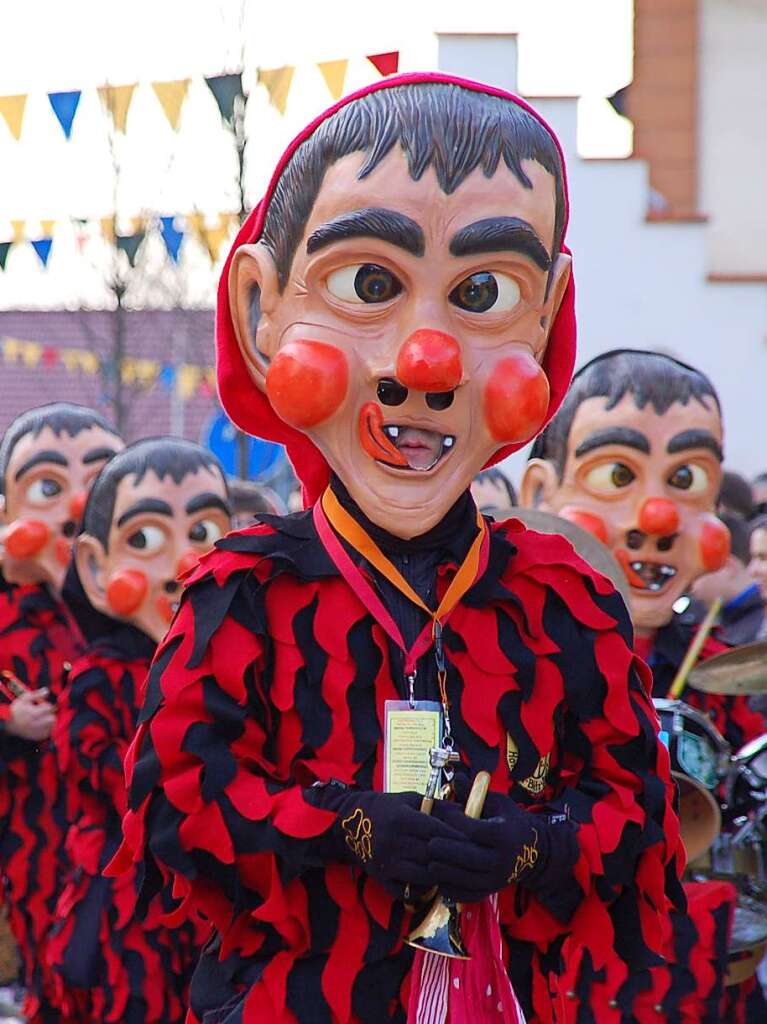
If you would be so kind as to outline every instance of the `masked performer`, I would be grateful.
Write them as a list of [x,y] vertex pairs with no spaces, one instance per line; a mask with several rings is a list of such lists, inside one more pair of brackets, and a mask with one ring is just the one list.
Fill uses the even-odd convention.
[[3,821],[0,861],[12,930],[19,946],[22,980],[28,992],[25,1010],[29,1021],[56,1021],[60,1019],[44,993],[41,967],[42,945],[53,914],[65,827],[60,800],[59,778],[48,739],[55,720],[55,700],[60,697],[69,664],[78,651],[78,631],[60,598],[61,586],[89,486],[103,464],[123,444],[105,420],[90,409],[62,402],[27,411],[10,425],[0,445],[0,477],[3,493],[4,552],[0,599],[0,669],[4,674],[2,685],[7,702],[2,708],[0,801]]
[[[665,699],[699,620],[687,614],[674,615],[673,606],[699,575],[721,569],[730,553],[727,529],[713,514],[721,479],[722,425],[718,398],[710,381],[700,372],[663,354],[619,349],[596,358],[578,372],[557,416],[536,441],[521,485],[521,504],[537,506],[579,523],[607,543],[624,569],[631,587],[631,611],[635,632],[635,648],[653,669],[653,696]],[[690,916],[676,915],[673,949],[667,952],[673,967],[654,970],[651,975],[628,974],[617,960],[595,974],[587,954],[571,962],[568,975],[572,1019],[581,1024],[615,1024],[626,1021],[737,1021],[723,1008],[727,937],[736,891],[725,883],[689,885]],[[706,713],[734,748],[764,732],[763,717],[751,709],[746,698],[702,694],[686,686],[680,698]],[[727,648],[710,637],[700,655],[704,658]]]
[[180,590],[179,574],[189,570],[230,526],[226,481],[217,460],[201,447],[173,437],[139,441],[111,460],[97,478],[88,501],[65,593],[89,643],[87,651],[74,662],[53,735],[67,796],[69,873],[57,906],[57,920],[48,948],[48,961],[57,978],[60,1003],[70,1018],[84,1024],[181,1024],[186,1014],[186,989],[201,943],[190,923],[167,929],[151,916],[142,922],[135,918],[136,881],[132,874],[109,880],[101,874],[120,842],[122,817],[128,804],[122,763],[137,723],[141,691],[155,647],[168,628]]
[[[560,538],[527,532],[520,523],[489,527],[467,491],[476,472],[517,448],[540,429],[562,400],[574,358],[573,290],[563,237],[568,212],[561,152],[549,128],[520,100],[492,88],[433,74],[388,79],[343,100],[306,129],[282,158],[264,201],[244,224],[221,280],[217,328],[219,389],[228,414],[246,431],[285,442],[313,509],[241,531],[222,541],[191,576],[176,618],[150,672],[141,726],[126,763],[132,781],[124,845],[112,869],[141,859],[147,899],[164,882],[182,903],[210,918],[216,933],[191,986],[195,1016],[233,1022],[515,1021],[518,997],[529,1017],[552,1021],[559,1011],[549,983],[565,935],[594,933],[604,958],[615,946],[631,966],[652,964],[668,922],[669,898],[681,898],[667,760],[641,674],[629,649],[630,629],[623,602]],[[494,898],[513,992],[496,943],[462,976],[449,962],[406,945],[413,904],[435,884],[445,895],[486,909]],[[456,750],[469,776],[483,769],[493,776],[484,819],[472,820],[458,803],[436,799],[431,817],[419,810],[432,747],[437,758]]]

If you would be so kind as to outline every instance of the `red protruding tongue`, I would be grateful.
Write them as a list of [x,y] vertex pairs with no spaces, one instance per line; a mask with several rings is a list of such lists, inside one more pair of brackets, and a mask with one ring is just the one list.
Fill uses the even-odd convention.
[[375,402],[367,402],[361,407],[358,426],[361,444],[365,452],[376,460],[397,467],[409,467],[408,461],[397,449],[383,431],[383,412]]

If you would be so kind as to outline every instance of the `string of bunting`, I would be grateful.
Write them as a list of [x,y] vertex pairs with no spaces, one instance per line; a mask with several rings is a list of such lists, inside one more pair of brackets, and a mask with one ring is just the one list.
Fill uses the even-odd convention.
[[[98,223],[103,238],[125,253],[131,266],[135,266],[139,250],[151,225],[155,219],[161,237],[172,262],[179,263],[182,243],[190,235],[204,247],[213,265],[217,263],[228,240],[239,223],[238,213],[228,212],[208,216],[196,210],[187,214],[163,215],[156,218],[133,217],[130,222],[130,230],[126,233],[118,233],[114,217],[99,218]],[[4,272],[12,246],[28,243],[33,247],[43,267],[47,267],[50,257],[57,223],[71,225],[72,219],[65,222],[45,220],[39,222],[40,230],[28,234],[26,220],[11,220],[11,237],[0,241],[0,270]],[[91,218],[75,218],[75,224],[81,233],[90,222]],[[78,245],[84,244],[85,234],[78,235]]]
[[[175,390],[180,398],[189,399],[195,396],[210,397],[215,393],[215,367],[185,363],[177,365],[144,358],[124,357],[119,365],[122,384],[146,390],[158,385],[168,392]],[[41,367],[47,370],[62,367],[69,372],[80,372],[91,377],[102,375],[107,376],[112,367],[96,353],[88,349],[76,347],[59,348],[36,341],[24,340],[5,336],[0,338],[0,355],[5,365],[21,365],[30,369]]]
[[[150,86],[172,130],[179,131],[183,107],[191,82],[190,77],[167,81],[151,81]],[[123,133],[127,131],[128,115],[138,82],[114,85],[107,84],[97,88],[98,95],[116,130]],[[235,98],[244,95],[242,71],[204,77],[225,123],[233,125]],[[280,113],[284,114],[296,66],[286,65],[278,68],[258,68],[256,77],[257,83],[266,89],[270,102]],[[81,101],[82,90],[47,92],[48,103],[67,140],[71,138],[76,115]],[[15,141],[21,139],[28,97],[27,93],[0,96],[0,116]],[[334,100],[342,95],[349,59],[317,63],[318,67]],[[397,72],[399,64],[399,51],[392,51],[365,56],[382,77]]]

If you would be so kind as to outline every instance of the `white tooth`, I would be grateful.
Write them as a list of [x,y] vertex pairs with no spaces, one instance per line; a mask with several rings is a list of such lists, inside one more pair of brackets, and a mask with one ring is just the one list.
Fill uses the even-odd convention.
[[661,574],[665,576],[670,577],[674,576],[676,571],[673,567],[662,565],[660,569]]
[[630,563],[631,569],[636,572],[640,572],[643,566],[643,562],[638,561]]
[[386,433],[392,440],[397,440],[399,433],[399,426],[386,426],[384,429]]
[[454,445],[455,438],[447,434],[444,438],[443,444],[445,448],[450,448]]

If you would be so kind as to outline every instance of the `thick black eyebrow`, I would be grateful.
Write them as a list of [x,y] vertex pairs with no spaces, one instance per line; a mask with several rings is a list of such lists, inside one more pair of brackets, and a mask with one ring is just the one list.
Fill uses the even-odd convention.
[[719,461],[723,462],[723,450],[721,445],[714,435],[703,429],[690,429],[677,433],[667,444],[667,453],[672,454],[693,449],[709,449]]
[[227,515],[231,514],[230,508],[222,497],[213,492],[203,492],[190,499],[186,506],[185,510],[186,514],[191,515],[203,509],[210,508],[215,508],[220,510]]
[[68,460],[59,452],[52,450],[42,450],[34,455],[21,466],[15,474],[14,481],[17,481],[24,475],[39,464],[46,463],[52,463],[63,467],[68,468],[69,464]]
[[90,450],[83,456],[82,461],[83,465],[88,465],[98,461],[111,459],[116,454],[116,450],[108,447],[103,447]]
[[651,448],[650,443],[646,436],[639,431],[631,428],[621,427],[612,427],[596,431],[587,436],[580,444],[575,451],[575,457],[580,457],[598,448],[612,445],[616,445],[633,448],[645,454],[650,454]]
[[142,514],[157,514],[172,517],[174,513],[172,507],[167,503],[159,499],[147,498],[138,501],[124,512],[117,521],[117,527],[120,528],[131,519]]
[[451,240],[449,248],[452,256],[463,256],[504,251],[514,251],[528,257],[545,272],[551,269],[551,259],[546,248],[533,228],[528,222],[516,217],[493,217],[474,222],[458,230]]
[[372,207],[346,213],[318,227],[310,236],[307,243],[307,254],[312,254],[322,248],[335,242],[360,237],[372,237],[392,244],[417,257],[424,256],[425,240],[423,231],[419,225],[408,216],[393,210]]

